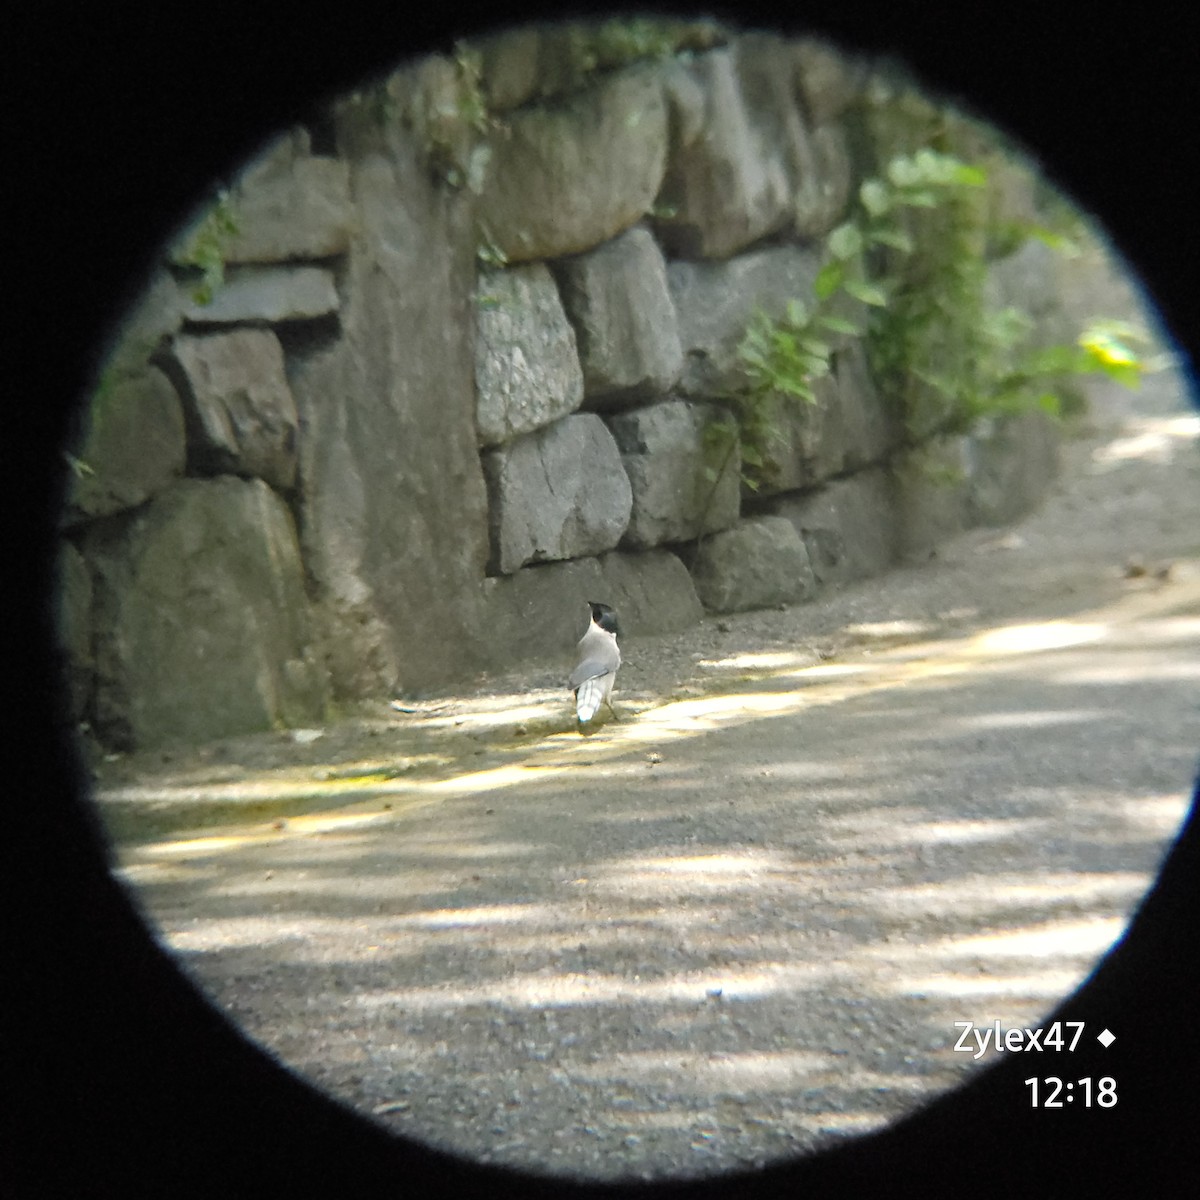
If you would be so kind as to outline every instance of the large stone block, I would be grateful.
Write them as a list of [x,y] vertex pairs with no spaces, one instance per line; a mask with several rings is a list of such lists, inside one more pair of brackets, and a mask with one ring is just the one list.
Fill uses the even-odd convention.
[[972,432],[967,519],[971,524],[1000,525],[1014,521],[1037,507],[1048,493],[1059,472],[1061,435],[1059,426],[1043,412],[1030,412],[985,423]]
[[886,570],[897,557],[899,545],[898,517],[893,476],[886,468],[878,467],[833,481],[813,492],[797,497],[782,497],[773,504],[773,513],[789,520],[803,539],[815,577],[819,583],[842,581],[873,576]]
[[116,377],[141,374],[165,341],[179,329],[182,323],[182,303],[178,286],[173,276],[164,268],[149,277],[144,290],[122,319],[103,373]]
[[483,463],[489,491],[492,550],[489,572],[507,574],[526,564],[598,554],[617,545],[629,522],[632,499],[629,482],[612,435],[597,415],[587,413],[572,415],[543,430],[484,454]]
[[185,422],[181,400],[166,375],[152,365],[133,375],[110,375],[103,377],[84,418],[85,430],[79,446],[73,448],[76,464],[63,520],[67,526],[135,507],[162,490],[183,473],[185,465]]
[[184,401],[189,433],[189,460],[194,473],[259,476],[278,489],[288,492],[295,484],[298,429],[297,410],[286,377],[283,352],[278,339],[271,330],[243,328],[215,334],[176,337],[164,363]]
[[637,67],[597,79],[594,86],[551,105],[531,107],[512,113],[491,140],[491,157],[479,204],[480,236],[512,262],[558,257],[587,250],[636,223],[653,205],[664,171],[667,142],[667,114],[660,83],[652,70]]
[[675,384],[682,368],[682,352],[662,255],[651,234],[640,225],[586,254],[559,261],[555,268],[567,314],[576,332],[588,406],[599,409],[622,408],[663,394]]
[[62,676],[61,682],[66,694],[66,710],[72,720],[79,721],[86,712],[91,697],[94,665],[92,650],[92,588],[90,575],[82,555],[70,541],[63,541],[58,554],[55,605],[56,638]]
[[659,549],[636,553],[616,551],[600,557],[602,590],[595,597],[606,596],[619,613],[623,631],[628,637],[673,632],[693,627],[701,618],[703,611],[688,570],[681,559],[669,551]]
[[666,72],[666,90],[672,113],[672,145],[657,211],[659,235],[671,255],[684,258],[725,258],[770,235],[792,228],[809,237],[831,229],[843,210],[849,191],[849,157],[839,131],[828,126],[818,138],[807,123],[801,96],[796,48],[771,35],[752,34],[739,37],[733,45],[698,57],[688,65],[678,64]]
[[[632,511],[625,537],[627,546],[642,548],[692,539],[702,533],[726,528],[737,520],[740,506],[739,490],[740,460],[737,450],[722,464],[715,460],[713,451],[706,443],[706,429],[724,414],[717,406],[670,400],[649,407],[615,415],[609,421],[632,491]],[[724,466],[715,480],[708,475]]]
[[707,399],[737,388],[744,378],[736,352],[758,308],[775,317],[783,313],[789,300],[796,299],[809,303],[813,296],[813,284],[821,265],[818,251],[791,245],[748,252],[725,262],[670,262],[667,269],[668,283],[676,311],[685,364],[679,389],[685,394]]
[[970,481],[973,459],[973,448],[969,439],[961,436],[941,436],[907,450],[896,457],[891,464],[895,490],[899,557],[916,560],[927,558],[939,543],[963,531],[969,525]]
[[697,593],[705,608],[717,612],[732,612],[792,603],[810,598],[816,590],[816,582],[804,542],[790,521],[780,516],[762,516],[744,520],[733,528],[713,535],[702,542],[692,572]]
[[625,638],[690,629],[703,615],[689,572],[679,558],[666,550],[655,550],[642,553],[612,552],[600,556],[525,567],[508,576],[488,578],[484,585],[487,629],[492,666],[498,669],[540,660],[562,660],[565,678],[569,656],[587,626],[587,601],[602,600],[617,609]]
[[899,446],[903,430],[901,419],[883,403],[871,378],[862,344],[855,340],[835,353],[832,373],[815,383],[816,404],[811,404],[795,398],[779,396],[765,402],[774,431],[764,456],[767,466],[758,492],[760,496],[810,488],[832,477],[879,462]]
[[263,481],[224,477],[217,480],[183,480],[124,522],[89,529],[82,546],[94,581],[96,684],[93,725],[104,742],[123,748],[145,748],[173,742],[193,742],[260,729],[321,721],[325,716],[326,676],[316,654],[296,533],[286,505]]
[[393,688],[420,689],[466,675],[479,667],[479,590],[487,555],[486,494],[475,433],[474,344],[476,265],[466,193],[442,189],[429,177],[416,138],[397,121],[390,124],[362,106],[348,105],[338,111],[336,134],[351,172],[355,230],[343,277],[345,301],[334,332],[326,323],[288,332],[286,364],[301,423],[299,508],[304,552],[335,691],[341,697],[378,696]]
[[775,231],[781,230],[790,220],[791,181],[781,157],[766,146],[740,88],[735,50],[723,48],[698,57],[692,64],[678,65],[668,77],[667,94],[671,108],[673,137],[658,207],[663,216],[657,224],[660,238],[671,256],[690,258],[724,258]]
[[1073,341],[1078,333],[1064,311],[1061,295],[1061,275],[1058,264],[1059,253],[1038,239],[1030,238],[1011,254],[989,262],[985,287],[985,299],[992,308],[1016,307],[1031,318],[1030,344],[1041,346]]
[[286,133],[242,172],[230,192],[230,204],[238,231],[222,242],[222,256],[227,263],[269,263],[330,257],[344,252],[349,244],[353,220],[347,163],[333,158],[310,156],[305,133]]
[[215,289],[208,304],[197,300],[188,284],[181,285],[183,317],[193,325],[217,325],[260,322],[275,323],[316,319],[337,314],[339,299],[332,271],[322,267],[306,266],[233,266],[226,271],[224,282]]
[[868,67],[867,60],[850,58],[835,47],[817,39],[806,38],[791,44],[797,67],[798,83],[808,116],[815,123],[819,124],[832,121],[843,114],[860,92],[866,78]]
[[831,123],[817,126],[810,131],[802,126],[795,143],[796,179],[792,208],[794,233],[804,238],[816,238],[832,231],[845,214],[853,183],[853,170],[847,138],[840,124]]
[[576,335],[566,317],[554,279],[541,263],[481,273],[477,293],[475,364],[478,441],[482,447],[494,446],[549,424],[577,409],[584,398],[584,385],[576,345]]

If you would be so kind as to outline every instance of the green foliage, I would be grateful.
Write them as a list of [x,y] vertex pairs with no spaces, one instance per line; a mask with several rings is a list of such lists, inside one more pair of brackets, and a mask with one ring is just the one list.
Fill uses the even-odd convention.
[[638,61],[662,59],[674,53],[678,42],[677,32],[671,23],[646,17],[622,17],[608,20],[597,25],[581,24],[569,29],[565,58],[570,76],[580,83],[594,72],[619,68]]
[[227,192],[221,190],[212,205],[196,224],[179,259],[182,264],[200,269],[201,277],[191,291],[195,302],[202,305],[211,303],[213,296],[224,280],[225,256],[229,242],[240,230]]
[[460,87],[457,116],[476,132],[487,133],[491,119],[482,90],[482,54],[460,41],[455,46],[454,59],[460,82]]
[[[918,441],[936,432],[967,432],[983,419],[1040,409],[1057,417],[1069,405],[1071,380],[1096,371],[1135,387],[1142,371],[1131,327],[1111,322],[1093,324],[1071,345],[1037,345],[1032,319],[1017,308],[991,309],[985,301],[986,248],[996,231],[987,225],[977,193],[988,183],[984,170],[926,146],[892,158],[881,175],[862,182],[852,214],[826,240],[827,257],[815,280],[811,303],[793,300],[780,316],[756,311],[737,350],[746,381],[729,399],[733,420],[712,427],[712,460],[729,462],[724,443],[740,441],[745,486],[756,491],[775,471],[770,449],[782,439],[778,424],[780,404],[816,405],[818,381],[830,373],[838,337],[865,335],[872,371],[881,390],[902,414],[910,440]],[[1065,254],[1075,250],[1070,230],[1013,226],[1003,233],[1016,244],[1033,236]],[[847,316],[847,296],[866,308],[866,329]]]

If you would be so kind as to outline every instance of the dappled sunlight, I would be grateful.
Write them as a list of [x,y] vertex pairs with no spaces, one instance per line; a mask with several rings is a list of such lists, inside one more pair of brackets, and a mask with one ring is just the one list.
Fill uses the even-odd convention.
[[844,632],[866,639],[910,638],[927,634],[934,631],[936,627],[932,622],[908,619],[898,620],[853,623],[844,627]]
[[1100,623],[1069,621],[1051,621],[1039,623],[1011,625],[986,632],[975,639],[974,651],[987,655],[1019,654],[1067,648],[1099,641],[1108,633],[1108,627]]
[[[734,881],[752,881],[780,875],[789,876],[795,874],[795,866],[788,856],[771,851],[742,851],[686,856],[660,855],[619,860],[607,863],[593,874],[593,878],[605,879],[609,885],[623,891],[633,886],[643,888],[659,881],[670,890],[679,886],[706,888],[724,888]],[[772,887],[779,879],[771,878]]]
[[964,917],[988,914],[1011,906],[1036,907],[1044,911],[1053,905],[1065,901],[1080,904],[1090,904],[1095,902],[1129,904],[1139,898],[1145,888],[1145,875],[1133,872],[1025,875],[966,879],[886,889],[880,900],[887,908],[910,913],[938,913],[949,908]]
[[1194,452],[1194,447],[1189,444],[1200,438],[1200,416],[1188,414],[1165,417],[1132,417],[1126,422],[1133,431],[1093,450],[1093,462],[1104,468],[1111,468],[1131,459],[1143,459],[1158,463],[1167,463],[1179,452]]
[[[805,1051],[703,1054],[682,1049],[675,1051],[643,1051],[625,1052],[583,1067],[579,1072],[580,1078],[598,1081],[612,1078],[633,1079],[653,1075],[683,1076],[689,1090],[711,1095],[777,1088],[786,1089],[794,1086],[798,1078],[809,1080],[823,1072],[841,1072],[846,1066],[844,1056]],[[860,1086],[879,1086],[884,1076],[869,1072],[857,1072]]]
[[663,977],[643,977],[638,974],[606,974],[598,972],[546,972],[510,973],[507,977],[468,985],[386,989],[356,994],[354,1004],[368,1008],[394,1006],[403,1012],[468,1008],[480,1005],[497,1005],[513,1008],[534,1008],[607,1005],[671,1005],[679,1002],[701,1004],[719,996],[723,1001],[756,999],[783,991],[810,988],[845,973],[834,963],[798,965],[780,962],[765,962],[744,970],[722,966],[703,972],[679,972]]
[[983,714],[959,719],[956,723],[963,729],[978,729],[982,730],[1040,728],[1054,725],[1078,723],[1093,720],[1105,716],[1101,711],[1093,709],[1083,709],[1067,710],[1060,710],[1001,712]]
[[857,846],[863,849],[874,846],[923,846],[935,843],[974,843],[1006,839],[1032,834],[1049,825],[1049,818],[962,819],[931,821],[923,818],[924,810],[911,807],[901,808],[872,807],[862,812],[827,817],[823,822],[823,828],[833,834],[836,842],[845,843],[848,837]]
[[[482,746],[464,758],[461,745],[453,752],[437,753],[438,737],[463,737],[454,724],[474,713],[511,722],[531,697],[478,697],[455,700],[452,713],[405,726],[406,752],[416,736],[429,741],[425,753],[401,755],[389,770],[379,760],[335,769],[277,770],[236,782],[132,785],[98,789],[97,797],[103,812],[145,812],[152,823],[169,819],[185,828],[192,810],[227,803],[235,814],[243,805],[249,818],[262,805],[292,817],[289,807],[370,805],[374,801],[391,806],[528,787],[533,780],[610,763],[638,752],[661,752],[674,741],[855,699],[868,693],[932,683],[947,687],[968,673],[1006,670],[1010,662],[1046,655],[1036,668],[1048,678],[1069,682],[1071,670],[1088,670],[1053,656],[1080,646],[1112,646],[1113,652],[1185,643],[1196,638],[1200,618],[1171,611],[1200,597],[1200,581],[1186,579],[1159,592],[1136,592],[1085,618],[1003,626],[972,635],[877,650],[854,662],[791,665],[795,660],[810,661],[803,653],[783,653],[754,672],[758,687],[744,684],[662,704],[605,725],[585,739],[573,731],[556,733],[502,750],[507,762],[488,761]],[[1164,677],[1190,679],[1198,668],[1190,663],[1152,661],[1133,653],[1109,667],[1122,680]],[[1086,721],[1100,710],[1076,707],[1056,714],[1046,707],[1031,713],[996,715],[997,728]],[[734,656],[708,663],[713,669],[749,669]],[[977,728],[987,728],[986,719],[976,716]]]
[[[519,1143],[536,1111],[589,1113],[627,1144],[679,1137],[702,1158],[729,1137],[731,1111],[769,1126],[779,1155],[880,1127],[981,1068],[991,1054],[955,1053],[956,1021],[1034,1025],[1086,977],[1122,934],[1188,804],[1185,792],[1170,792],[1179,753],[1135,717],[1146,683],[1186,690],[1200,619],[1178,609],[1200,597],[1188,579],[1128,592],[1102,612],[895,647],[887,641],[919,630],[865,622],[855,635],[870,645],[855,661],[814,664],[806,649],[710,660],[712,690],[630,714],[581,738],[573,729],[482,744],[462,729],[500,730],[541,696],[470,698],[408,717],[393,771],[383,761],[256,775],[243,790],[226,778],[213,791],[226,813],[268,814],[220,828],[182,828],[121,847],[122,870],[161,925],[164,941],[248,1033],[298,1070],[401,1133],[432,1138],[439,1122],[482,1123]],[[185,819],[205,794],[195,780],[148,791]],[[430,1116],[425,1104],[431,1075],[445,1083],[451,1117]],[[588,1138],[588,1117],[565,1122],[554,1136]],[[293,812],[287,804],[308,805],[327,783],[326,811]],[[411,750],[424,737],[432,754],[416,769]]]
[[739,653],[719,659],[700,659],[697,664],[700,668],[710,670],[770,671],[784,669],[804,668],[812,665],[815,656],[810,652],[800,651],[773,651],[775,652]]
[[891,944],[869,948],[868,955],[896,962],[927,963],[932,960],[950,962],[965,958],[988,961],[1007,970],[1009,961],[1018,958],[1033,960],[1052,958],[1058,963],[1071,958],[1095,959],[1115,942],[1123,930],[1123,923],[1119,918],[1097,917],[1084,920],[1045,921],[990,931],[984,934],[941,937],[901,947]]
[[892,983],[892,990],[901,994],[950,997],[965,1001],[971,999],[989,1001],[1000,998],[1030,1002],[1022,1014],[1022,1019],[1031,1020],[1043,1014],[1052,1003],[1071,993],[1092,970],[1090,965],[1075,971],[1047,968],[1025,974],[1001,975],[989,972],[981,972],[969,975],[943,972],[907,976]]
[[111,785],[98,790],[98,798],[105,803],[202,803],[208,805],[221,802],[284,801],[324,799],[337,803],[346,799],[388,794],[397,788],[397,776],[408,770],[417,771],[444,766],[452,760],[447,756],[429,754],[415,760],[346,764],[338,764],[336,776],[326,769],[287,767],[268,771],[255,776],[251,772],[233,783],[199,782]]

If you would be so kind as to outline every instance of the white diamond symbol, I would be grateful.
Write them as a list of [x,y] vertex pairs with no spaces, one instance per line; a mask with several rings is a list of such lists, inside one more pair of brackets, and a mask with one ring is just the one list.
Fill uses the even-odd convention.
[[1116,1039],[1115,1036],[1106,1028],[1097,1036],[1097,1040],[1107,1049]]

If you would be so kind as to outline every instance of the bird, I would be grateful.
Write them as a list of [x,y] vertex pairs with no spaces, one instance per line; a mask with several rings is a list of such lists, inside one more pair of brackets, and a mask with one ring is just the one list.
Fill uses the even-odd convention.
[[620,629],[616,612],[607,604],[589,601],[590,619],[588,628],[578,643],[578,661],[567,682],[575,694],[577,720],[581,726],[593,718],[603,703],[607,705],[614,718],[618,719],[610,699],[617,670],[622,662],[617,640]]

